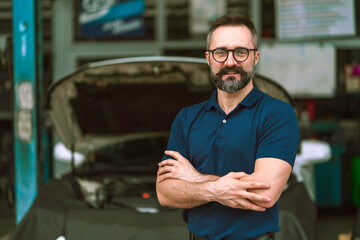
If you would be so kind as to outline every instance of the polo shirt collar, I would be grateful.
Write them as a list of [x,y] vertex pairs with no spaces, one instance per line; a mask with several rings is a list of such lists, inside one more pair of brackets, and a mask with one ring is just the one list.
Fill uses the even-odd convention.
[[208,111],[209,111],[213,108],[216,108],[218,106],[217,99],[217,90],[215,90],[212,94],[206,105],[206,106],[205,110]]
[[254,88],[251,91],[243,100],[239,105],[242,105],[246,107],[252,107],[259,99],[263,97],[264,93],[257,88],[257,85],[254,84]]
[[[250,107],[254,105],[260,98],[262,98],[264,93],[257,88],[256,84],[254,84],[254,88],[251,91],[239,104],[239,105],[243,105],[245,107]],[[212,94],[206,106],[206,110],[209,111],[213,108],[217,108],[218,107],[217,98],[217,90],[215,90]]]

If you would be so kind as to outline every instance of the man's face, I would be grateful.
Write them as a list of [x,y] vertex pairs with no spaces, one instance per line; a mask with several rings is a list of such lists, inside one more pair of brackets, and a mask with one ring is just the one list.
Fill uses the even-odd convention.
[[[258,62],[259,52],[250,51],[248,59],[242,62],[239,62],[234,59],[232,50],[230,51],[227,60],[221,63],[215,61],[211,52],[206,52],[206,56],[211,72],[211,78],[217,88],[226,92],[232,93],[242,89],[253,79],[255,73],[254,68]],[[234,49],[240,47],[249,49],[253,49],[254,45],[252,41],[251,33],[249,29],[243,26],[226,26],[224,27],[220,27],[215,30],[212,35],[209,48],[211,50],[218,48],[229,49]]]

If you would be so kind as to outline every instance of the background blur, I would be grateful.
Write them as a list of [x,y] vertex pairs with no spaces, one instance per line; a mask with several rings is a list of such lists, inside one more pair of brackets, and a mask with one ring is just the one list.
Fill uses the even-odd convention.
[[[249,16],[258,28],[260,58],[256,72],[272,79],[285,88],[295,100],[295,106],[299,119],[302,140],[317,139],[329,145],[331,152],[331,157],[313,165],[313,177],[312,181],[318,213],[318,239],[337,239],[341,233],[350,233],[355,220],[356,210],[360,205],[360,25],[360,1],[356,0],[146,0],[47,0],[38,1],[18,0],[0,0],[0,196],[1,200],[0,211],[0,238],[15,226],[15,161],[14,141],[17,141],[14,129],[17,108],[14,102],[17,89],[14,83],[18,69],[14,68],[18,62],[14,49],[25,50],[17,43],[27,44],[26,38],[16,41],[17,30],[31,29],[31,23],[15,25],[17,18],[21,16],[21,6],[24,6],[24,15],[27,4],[35,1],[40,20],[33,33],[39,35],[40,44],[35,54],[42,53],[38,63],[42,68],[36,67],[42,88],[36,93],[44,97],[50,84],[86,63],[117,58],[143,56],[183,56],[204,58],[207,31],[214,20],[225,13],[241,13]],[[47,128],[49,139],[48,144],[50,149],[46,154],[48,160],[39,164],[45,169],[41,184],[50,178],[60,176],[63,169],[57,165],[53,149],[58,140],[57,135]],[[40,127],[49,128],[49,123],[44,119]]]

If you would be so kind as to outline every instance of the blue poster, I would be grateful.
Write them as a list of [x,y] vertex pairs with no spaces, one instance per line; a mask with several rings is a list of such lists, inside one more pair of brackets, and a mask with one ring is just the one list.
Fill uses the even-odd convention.
[[79,20],[81,33],[81,37],[86,38],[123,37],[141,37],[144,33],[144,20],[143,15],[145,8],[144,0],[81,0],[81,11],[79,15]]

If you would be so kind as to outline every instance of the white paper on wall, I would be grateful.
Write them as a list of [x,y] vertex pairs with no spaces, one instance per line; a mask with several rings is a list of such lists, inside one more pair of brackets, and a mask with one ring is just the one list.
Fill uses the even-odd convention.
[[215,20],[226,13],[226,0],[190,0],[190,29],[191,33],[195,35],[202,34],[206,34],[209,30],[210,27]]
[[276,81],[286,88],[293,97],[332,97],[335,95],[336,91],[335,49],[333,45],[327,44],[317,44],[307,43],[303,44],[293,43],[279,43],[265,44],[267,43],[260,45],[260,56],[257,68],[257,72]]

